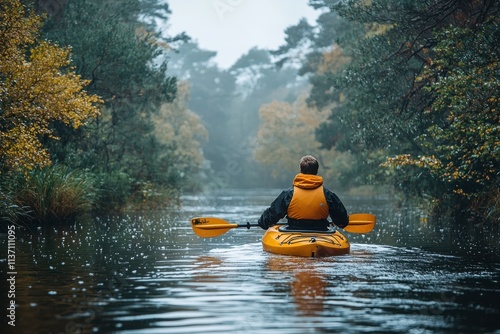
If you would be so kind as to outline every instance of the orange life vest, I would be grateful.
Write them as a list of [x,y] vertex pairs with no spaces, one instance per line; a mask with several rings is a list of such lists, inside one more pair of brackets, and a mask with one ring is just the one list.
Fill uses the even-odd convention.
[[318,220],[327,219],[329,215],[329,210],[324,193],[322,176],[298,173],[293,181],[294,191],[290,204],[287,211],[287,216],[292,219],[301,220]]

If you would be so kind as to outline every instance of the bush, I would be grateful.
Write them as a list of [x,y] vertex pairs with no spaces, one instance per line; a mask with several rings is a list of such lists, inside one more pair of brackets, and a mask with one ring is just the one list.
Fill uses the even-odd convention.
[[473,201],[472,206],[473,211],[479,212],[486,223],[487,222],[500,223],[500,190],[498,186],[492,186],[489,191],[482,194],[482,196],[479,196]]
[[132,191],[132,180],[129,175],[123,172],[112,172],[110,173],[100,173],[95,175],[96,180],[96,184],[98,188],[98,193],[96,205],[96,211],[101,212],[105,212],[120,211],[127,203]]
[[138,182],[134,184],[134,191],[129,204],[131,210],[137,211],[148,210],[161,210],[170,207],[174,207],[179,205],[179,200],[180,194],[178,189],[174,187],[162,186],[158,186],[149,182]]
[[12,223],[27,223],[50,224],[73,221],[77,217],[87,213],[106,213],[127,210],[142,210],[161,209],[173,205],[178,205],[179,193],[178,189],[166,186],[159,187],[151,183],[145,182],[136,182],[125,172],[93,173],[74,170],[65,166],[57,165],[25,173],[2,174],[0,182],[0,226]]
[[13,185],[15,189],[15,201],[17,205],[30,208],[32,218],[40,223],[59,222],[74,220],[78,216],[87,213],[91,211],[95,202],[96,196],[96,191],[94,185],[94,178],[87,173],[79,171],[71,170],[64,166],[51,166],[40,170],[36,170],[31,172],[26,175],[22,174],[18,174]]

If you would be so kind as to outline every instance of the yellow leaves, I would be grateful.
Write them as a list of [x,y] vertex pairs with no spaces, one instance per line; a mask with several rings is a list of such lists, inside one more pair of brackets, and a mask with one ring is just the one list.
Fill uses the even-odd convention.
[[383,167],[389,167],[393,168],[405,166],[415,166],[420,168],[424,168],[433,170],[437,170],[442,168],[442,162],[433,155],[429,156],[420,156],[416,159],[412,158],[410,154],[400,154],[402,155],[397,155],[393,157],[388,157],[385,162],[380,165]]
[[327,178],[336,175],[339,168],[342,164],[348,163],[349,157],[340,155],[336,152],[321,149],[321,144],[315,139],[315,131],[319,124],[326,122],[329,114],[326,110],[322,112],[306,105],[305,96],[301,96],[292,105],[286,102],[276,101],[263,105],[259,111],[261,124],[259,128],[253,154],[258,163],[270,166],[272,178],[288,179],[298,172],[298,162],[303,155],[311,154],[319,158],[323,166],[329,165],[329,175],[325,175],[326,171],[321,172]]
[[314,143],[313,131],[314,127],[309,125],[305,120],[307,117],[299,112],[308,113],[299,105],[304,103],[303,98],[301,102],[297,102],[293,105],[285,102],[278,101],[274,101],[261,107],[259,111],[261,123],[258,131],[256,143],[253,153],[258,163],[271,166],[271,173],[272,177],[277,178],[283,174],[288,174],[283,178],[288,177],[297,171],[297,161],[299,161],[301,153],[304,156],[304,151],[311,152],[318,145]]
[[42,137],[55,138],[50,127],[52,123],[57,121],[76,128],[84,125],[86,120],[100,114],[97,105],[102,100],[97,96],[87,94],[82,88],[89,83],[73,72],[71,68],[67,68],[70,63],[70,49],[56,46],[41,40],[36,46],[30,47],[35,41],[40,25],[40,19],[32,14],[25,17],[23,8],[18,1],[9,1],[2,15],[1,33],[8,37],[0,43],[0,64],[1,82],[0,99],[2,103],[2,112],[0,119],[0,157],[7,167],[32,169],[37,166],[44,166],[50,164],[50,158],[40,141]]
[[409,154],[404,154],[400,155],[397,155],[393,157],[388,157],[385,162],[380,165],[383,167],[396,167],[400,166],[411,165],[411,160],[412,162],[411,155]]
[[330,51],[323,53],[322,62],[318,65],[317,72],[318,74],[331,73],[335,73],[339,71],[342,67],[350,62],[350,57],[346,56],[338,45],[334,45]]
[[24,64],[23,68],[13,69],[10,73],[10,79],[17,83],[11,87],[10,92],[11,99],[16,102],[16,108],[9,108],[12,113],[25,113],[32,114],[33,118],[46,124],[56,120],[77,128],[82,125],[84,120],[98,115],[98,109],[93,105],[101,100],[96,96],[88,96],[83,89],[84,85],[88,83],[72,72],[61,73],[61,68],[69,64],[69,49],[64,49],[51,45],[46,42],[42,42],[31,50],[30,62]]
[[0,133],[0,141],[4,145],[0,151],[2,160],[6,158],[6,156],[10,167],[16,169],[26,169],[31,170],[38,166],[43,167],[50,164],[49,155],[38,140],[34,140],[41,131],[42,130],[35,127],[27,127],[22,124],[20,126],[10,129],[9,131]]
[[189,89],[187,82],[179,82],[175,100],[171,103],[166,103],[162,105],[158,115],[153,115],[153,121],[155,125],[155,135],[160,142],[169,145],[174,145],[175,149],[175,154],[178,158],[177,165],[181,168],[185,168],[202,165],[204,159],[201,149],[201,141],[208,139],[208,132],[203,126],[200,116],[188,109]]
[[42,24],[41,18],[32,13],[25,15],[24,7],[19,0],[2,0],[0,3],[0,47],[2,60],[16,59],[17,55],[22,54],[23,48],[18,47],[21,45],[30,45],[34,43]]
[[367,30],[366,28],[365,38],[371,38],[379,35],[383,35],[385,34],[396,25],[394,24],[385,24],[375,23],[375,22],[366,25]]
[[453,192],[454,193],[458,195],[466,196],[464,195],[466,195],[463,189],[457,188],[459,189],[454,189]]

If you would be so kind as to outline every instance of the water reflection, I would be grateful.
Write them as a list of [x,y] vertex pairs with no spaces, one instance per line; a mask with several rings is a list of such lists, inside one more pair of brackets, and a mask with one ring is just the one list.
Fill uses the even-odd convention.
[[289,257],[278,257],[273,255],[268,258],[267,265],[268,270],[283,272],[293,277],[290,285],[292,300],[295,306],[296,311],[298,315],[311,317],[320,315],[324,309],[324,300],[326,295],[327,277],[324,273],[318,272],[310,259],[305,259]]

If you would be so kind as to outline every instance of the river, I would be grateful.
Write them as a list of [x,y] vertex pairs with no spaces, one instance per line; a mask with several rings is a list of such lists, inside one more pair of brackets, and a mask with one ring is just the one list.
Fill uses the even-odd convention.
[[[280,191],[226,190],[202,195],[183,197],[183,207],[176,211],[148,212],[101,217],[70,226],[25,232],[17,228],[15,236],[15,285],[3,278],[1,284],[3,318],[10,314],[8,301],[15,300],[15,327],[2,323],[12,333],[334,333],[500,333],[500,232],[478,223],[459,224],[431,222],[420,208],[395,205],[390,198],[355,197],[339,194],[350,213],[367,212],[377,215],[377,225],[371,233],[360,235],[346,233],[351,243],[351,254],[328,258],[299,258],[282,256],[263,252],[260,240],[263,232],[260,228],[234,229],[217,238],[202,239],[193,234],[189,223],[190,217],[213,216],[240,223],[254,222]],[[5,276],[9,262],[2,255],[1,272]],[[3,235],[0,247],[7,249],[7,238]],[[16,296],[6,298],[13,287]]]

